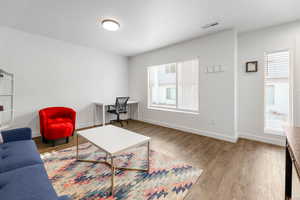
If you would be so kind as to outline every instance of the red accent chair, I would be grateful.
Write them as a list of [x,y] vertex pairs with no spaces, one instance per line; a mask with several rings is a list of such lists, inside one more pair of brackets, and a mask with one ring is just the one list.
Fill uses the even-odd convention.
[[50,108],[45,108],[40,110],[39,112],[40,122],[40,131],[42,136],[43,142],[47,143],[49,140],[52,141],[53,146],[55,146],[55,140],[63,138],[65,138],[67,144],[69,141],[69,136],[73,136],[74,131],[75,129],[76,113],[73,109],[65,107],[48,107]]

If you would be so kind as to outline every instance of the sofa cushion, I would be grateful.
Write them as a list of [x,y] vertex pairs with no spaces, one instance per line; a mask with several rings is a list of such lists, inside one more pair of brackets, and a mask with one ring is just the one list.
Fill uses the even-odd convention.
[[10,171],[4,173],[0,173],[0,199],[7,200],[57,200],[58,198],[56,193],[51,184],[49,180],[46,172],[44,168],[43,164],[36,164],[38,165],[33,165]]
[[3,143],[19,141],[24,140],[31,140],[32,138],[32,133],[30,128],[17,128],[19,129],[14,129],[2,131],[1,134],[3,139]]
[[22,141],[11,142],[5,143],[0,145],[0,173],[1,173],[23,167],[31,165],[39,164],[43,163],[38,152],[35,144],[33,140],[24,140]]

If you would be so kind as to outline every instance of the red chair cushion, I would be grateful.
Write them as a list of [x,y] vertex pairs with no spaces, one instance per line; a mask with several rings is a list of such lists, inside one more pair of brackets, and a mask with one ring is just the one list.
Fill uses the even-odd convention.
[[57,122],[55,123],[50,123],[48,126],[48,130],[47,139],[53,140],[66,137],[71,136],[73,132],[73,126],[71,122]]

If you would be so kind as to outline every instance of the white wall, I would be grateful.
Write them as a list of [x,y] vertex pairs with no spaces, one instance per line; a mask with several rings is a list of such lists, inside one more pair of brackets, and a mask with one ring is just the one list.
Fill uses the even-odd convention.
[[[37,112],[40,108],[48,106],[69,106],[75,108],[78,112],[78,127],[92,125],[93,111],[91,104],[94,101],[112,100],[116,95],[127,95],[129,75],[129,97],[141,100],[140,119],[146,121],[231,141],[235,141],[237,131],[241,137],[279,144],[284,144],[284,137],[264,133],[263,65],[265,52],[287,49],[291,50],[292,55],[294,87],[293,107],[295,125],[300,126],[300,68],[300,21],[241,34],[236,37],[235,31],[229,30],[210,35],[129,58],[129,73],[127,69],[127,59],[122,57],[92,49],[63,42],[2,27],[0,29],[0,67],[16,74],[16,88],[15,117],[14,127],[30,126],[37,135],[39,129]],[[152,110],[147,109],[147,66],[155,65],[194,58],[199,56],[200,64],[200,115]],[[222,64],[226,69],[225,73],[209,74],[203,73],[203,67]],[[245,73],[245,62],[258,59],[259,64],[257,73]],[[234,122],[238,122],[236,128]]]
[[77,127],[83,127],[92,125],[93,119],[93,109],[92,102],[97,101],[107,101],[112,100],[117,96],[128,95],[128,79],[127,58],[115,55],[97,50],[60,41],[7,28],[0,26],[0,67],[15,74],[15,119],[12,127],[19,127],[28,126],[32,128],[35,136],[39,134],[39,127],[38,110],[48,106],[65,106],[74,108],[77,112]]
[[[235,124],[235,86],[236,48],[236,33],[233,29],[225,31],[178,44],[129,58],[129,93],[131,97],[141,100],[140,120],[146,121],[183,130],[210,136],[231,141],[236,141]],[[147,67],[149,66],[195,58],[199,56],[200,66],[200,83],[199,87],[200,99],[200,112],[198,115],[192,114],[173,112],[153,110],[147,108]],[[213,65],[223,65],[226,69],[224,73],[216,73],[208,74],[204,72],[204,67]]]
[[[238,129],[239,133],[242,137],[255,138],[276,143],[284,144],[284,138],[281,136],[275,136],[264,132],[264,56],[266,52],[269,52],[289,49],[291,53],[291,61],[293,69],[294,98],[293,96],[294,104],[293,109],[294,115],[294,119],[293,121],[295,125],[300,126],[300,71],[299,67],[300,63],[300,22],[291,23],[282,25],[251,32],[238,35],[238,44],[239,54],[238,58],[239,78],[239,120]],[[258,60],[258,73],[245,73],[245,62],[253,60]]]
[[[141,120],[163,125],[223,139],[232,140],[236,137],[246,138],[276,144],[283,145],[285,141],[284,136],[271,134],[264,132],[264,78],[263,74],[265,53],[275,51],[288,49],[291,51],[292,73],[293,92],[294,96],[292,97],[293,103],[292,110],[294,119],[292,121],[296,126],[300,126],[300,69],[297,68],[300,64],[300,21],[240,34],[236,38],[235,31],[226,31],[196,39],[136,56],[129,59],[129,92],[132,97],[142,99]],[[200,115],[195,115],[152,110],[147,109],[147,78],[146,67],[148,66],[194,58],[199,56],[201,69],[200,76]],[[203,73],[203,67],[217,64],[222,64],[227,68],[225,73],[221,74],[207,74]],[[257,60],[259,64],[257,73],[245,73],[245,62]]]

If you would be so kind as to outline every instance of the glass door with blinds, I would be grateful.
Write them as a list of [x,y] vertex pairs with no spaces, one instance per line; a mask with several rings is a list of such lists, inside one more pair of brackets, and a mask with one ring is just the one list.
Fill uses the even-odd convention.
[[279,51],[265,54],[265,65],[264,82],[265,108],[265,130],[270,133],[283,132],[283,125],[289,123],[290,113],[290,77],[290,54],[288,50],[286,51]]

